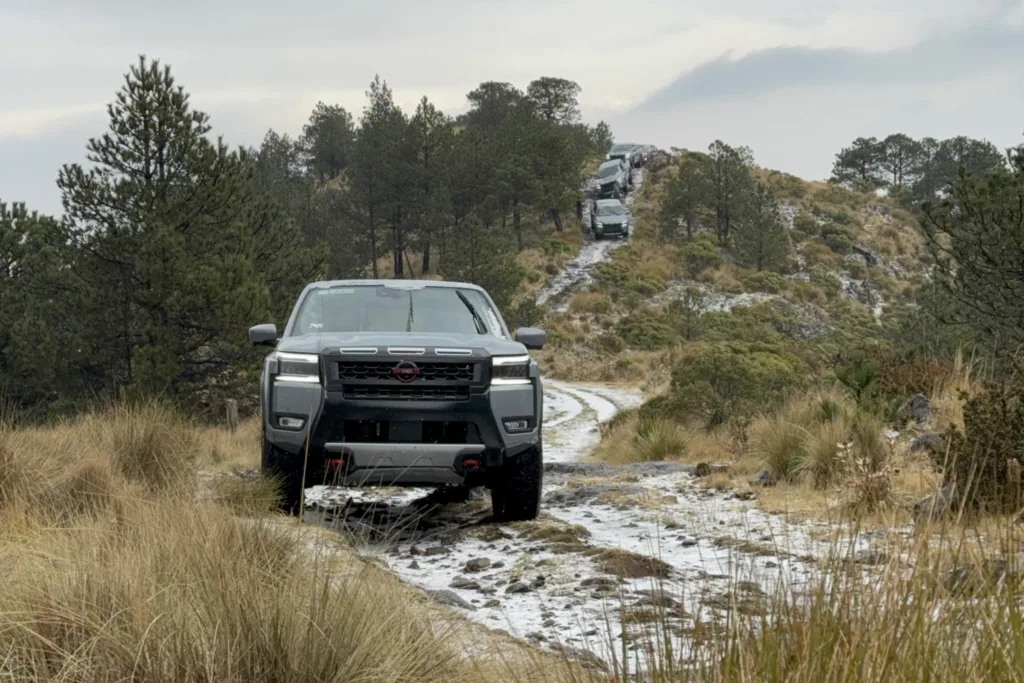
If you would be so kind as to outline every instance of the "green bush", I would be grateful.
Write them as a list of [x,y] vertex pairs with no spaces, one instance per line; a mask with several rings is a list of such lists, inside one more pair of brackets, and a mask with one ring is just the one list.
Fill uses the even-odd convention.
[[855,242],[853,234],[847,229],[840,225],[832,223],[827,223],[821,227],[820,235],[823,241],[833,252],[844,255],[850,253]]
[[628,346],[645,350],[655,350],[671,346],[679,342],[679,335],[663,316],[643,311],[630,314],[621,319],[616,326],[616,332]]
[[[665,282],[659,279],[642,277],[635,274],[639,257],[628,247],[623,247],[614,252],[611,260],[600,263],[595,270],[595,278],[600,289],[619,296],[624,296],[631,293],[640,296],[649,296],[665,289]],[[617,251],[627,252],[622,256],[618,256]]]
[[749,275],[741,280],[746,291],[752,291],[772,293],[778,293],[786,288],[786,279],[777,273],[766,271],[761,271]]
[[867,276],[868,272],[867,267],[862,262],[854,260],[855,261],[849,261],[847,265],[847,270],[851,278],[862,280]]
[[718,342],[695,344],[673,371],[670,391],[663,399],[647,402],[640,410],[641,419],[671,418],[680,421],[696,418],[709,427],[729,423],[743,424],[758,412],[779,404],[802,383],[807,370],[797,358],[764,344]]
[[949,453],[934,453],[936,464],[943,468],[946,482],[956,484],[956,497],[971,505],[991,511],[1014,510],[1020,506],[1021,468],[1024,463],[1024,441],[1021,437],[1021,427],[1024,423],[1024,389],[1019,384],[1012,388],[990,386],[985,393],[966,399],[963,410],[964,430],[949,429]]
[[843,289],[841,281],[833,275],[819,267],[815,267],[811,269],[810,278],[810,282],[821,289],[829,300],[837,297],[841,294]]
[[722,265],[723,260],[712,238],[706,235],[701,235],[685,243],[679,250],[680,256],[683,260],[686,270],[691,279],[695,279],[699,273],[709,268],[717,268]]
[[574,248],[567,243],[559,239],[550,237],[541,241],[539,246],[547,258],[553,258],[562,254],[571,255],[575,253]]
[[818,233],[819,228],[817,220],[810,214],[802,211],[794,217],[793,225],[794,229],[802,232],[807,235],[814,235]]
[[616,334],[607,333],[599,336],[597,340],[597,345],[600,350],[613,354],[619,353],[625,349],[626,345],[624,340]]

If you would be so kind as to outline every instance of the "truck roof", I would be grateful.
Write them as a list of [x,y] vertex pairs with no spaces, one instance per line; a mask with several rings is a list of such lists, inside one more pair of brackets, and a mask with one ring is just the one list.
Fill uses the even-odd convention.
[[485,291],[480,286],[468,283],[451,281],[394,279],[347,279],[341,280],[320,281],[311,283],[306,288],[322,288],[356,286],[383,286],[401,289],[418,289],[426,287],[473,289],[479,291]]

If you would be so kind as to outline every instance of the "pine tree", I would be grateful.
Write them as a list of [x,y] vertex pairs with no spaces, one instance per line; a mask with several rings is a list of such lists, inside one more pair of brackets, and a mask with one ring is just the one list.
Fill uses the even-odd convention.
[[449,153],[454,143],[454,138],[450,120],[423,96],[409,125],[410,142],[414,157],[415,178],[414,195],[416,222],[422,256],[421,271],[425,273],[431,270],[431,248],[443,238],[442,233],[448,220],[449,210],[446,177],[447,171],[446,162],[450,157]]
[[779,271],[785,267],[788,250],[788,242],[784,227],[779,219],[778,206],[769,188],[761,183],[757,183],[749,198],[749,202],[736,226],[733,241],[734,251],[738,261],[743,265],[754,268],[759,271],[766,270]]
[[111,365],[105,369],[113,386],[134,385],[149,392],[169,389],[180,397],[230,378],[248,356],[245,331],[253,321],[271,317],[274,304],[294,297],[298,287],[322,267],[315,255],[303,249],[300,233],[251,187],[250,166],[244,156],[206,138],[210,128],[207,115],[191,108],[188,95],[176,84],[169,68],[141,57],[108,109],[109,132],[88,142],[89,171],[77,164],[64,166],[59,175],[69,240],[80,251],[76,271],[82,281],[85,300],[83,314],[116,354]]
[[734,219],[742,212],[744,200],[749,193],[752,181],[749,167],[753,164],[752,154],[747,147],[732,147],[717,139],[710,145],[705,168],[706,188],[705,202],[711,207],[716,223],[716,232],[721,246],[729,243]]

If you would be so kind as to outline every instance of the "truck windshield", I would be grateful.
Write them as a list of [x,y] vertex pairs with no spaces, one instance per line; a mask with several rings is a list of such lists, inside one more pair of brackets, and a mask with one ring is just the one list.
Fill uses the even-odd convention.
[[506,338],[497,314],[486,298],[477,290],[465,288],[435,287],[409,288],[380,285],[343,286],[312,290],[303,301],[291,334],[298,335],[321,332],[346,332],[487,334],[502,338]]
[[617,163],[615,164],[609,164],[600,168],[598,174],[598,178],[604,178],[614,176],[620,171],[620,167]]

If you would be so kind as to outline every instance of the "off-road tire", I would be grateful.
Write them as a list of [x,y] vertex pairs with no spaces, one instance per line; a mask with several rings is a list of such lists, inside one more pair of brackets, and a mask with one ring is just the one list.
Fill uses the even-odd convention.
[[274,445],[264,435],[262,444],[261,470],[262,476],[267,479],[274,479],[278,482],[279,500],[279,510],[287,515],[298,516],[302,490],[302,457],[292,455]]
[[542,445],[538,445],[506,461],[498,473],[491,492],[493,519],[500,522],[526,521],[536,519],[539,513],[542,489],[543,469]]

